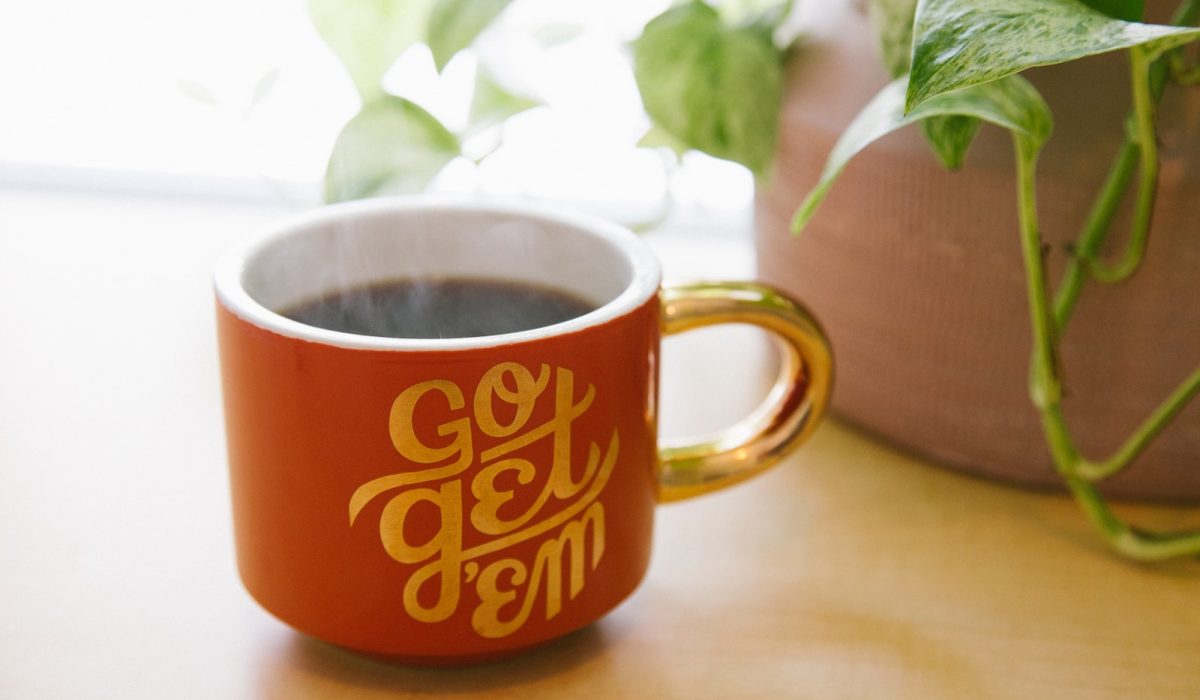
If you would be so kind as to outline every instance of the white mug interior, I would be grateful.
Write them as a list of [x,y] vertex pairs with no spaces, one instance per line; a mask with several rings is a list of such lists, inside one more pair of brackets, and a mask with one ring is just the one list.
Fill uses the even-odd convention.
[[[643,304],[658,291],[661,268],[646,244],[621,226],[593,218],[534,205],[469,202],[413,197],[366,200],[318,208],[287,220],[228,252],[218,265],[214,281],[218,298],[227,309],[253,324],[281,334],[344,347],[371,349],[445,349],[483,347],[570,332],[616,318]],[[281,311],[340,291],[392,281],[446,278],[488,279],[537,285],[566,292],[596,307],[594,311],[551,326],[500,335],[463,338],[413,339],[357,335],[309,326],[282,316]]]

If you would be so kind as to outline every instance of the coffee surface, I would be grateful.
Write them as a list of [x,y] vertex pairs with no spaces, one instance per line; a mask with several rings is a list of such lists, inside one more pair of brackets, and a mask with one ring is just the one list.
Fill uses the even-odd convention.
[[593,310],[595,306],[567,292],[529,283],[467,278],[397,280],[335,292],[280,311],[282,315],[307,325],[359,335],[413,339],[478,337],[510,333],[547,326],[574,318]]

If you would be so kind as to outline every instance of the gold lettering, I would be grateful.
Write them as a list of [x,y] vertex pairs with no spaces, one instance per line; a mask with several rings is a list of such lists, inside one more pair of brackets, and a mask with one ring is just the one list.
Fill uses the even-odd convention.
[[[474,412],[477,423],[483,432],[491,437],[505,437],[519,430],[529,419],[538,398],[547,386],[550,375],[549,366],[542,363],[536,380],[526,367],[514,362],[504,362],[494,366],[484,375],[476,389],[474,397]],[[512,420],[506,425],[502,424],[495,418],[493,402],[495,398],[516,407],[516,412]],[[505,382],[505,377],[512,377],[515,388],[509,389]]]
[[[399,562],[409,564],[434,560],[413,574],[405,585],[403,599],[406,610],[416,619],[427,622],[436,622],[448,618],[458,606],[460,591],[460,570],[462,559],[462,524],[461,481],[451,481],[442,484],[438,490],[430,488],[415,488],[404,491],[390,500],[384,508],[380,520],[380,539],[389,556]],[[405,525],[412,508],[423,502],[437,509],[437,531],[425,543],[411,544],[405,536]],[[419,599],[419,593],[424,584],[435,577],[439,577],[437,600],[432,606],[423,606]]]
[[[592,524],[591,570],[595,569],[604,554],[604,511],[601,503],[595,501],[580,519],[568,522],[558,537],[546,540],[538,549],[521,606],[510,620],[500,620],[500,610],[517,599],[519,588],[527,578],[525,565],[516,559],[506,558],[494,562],[484,569],[476,583],[476,590],[481,602],[472,615],[472,626],[480,635],[491,638],[508,636],[525,624],[529,617],[544,580],[546,591],[545,620],[554,619],[562,610],[562,562],[566,548],[570,548],[570,560],[568,597],[573,600],[583,589],[585,582],[585,540],[588,524]],[[501,589],[498,582],[501,571],[513,571],[510,589]]]
[[[484,450],[480,456],[482,462],[486,463],[534,443],[552,433],[557,435],[560,431],[565,430],[569,432],[570,424],[590,407],[595,397],[595,387],[590,385],[579,403],[571,403],[572,389],[571,380],[573,376],[570,371],[558,368],[556,382],[561,382],[565,376],[568,386],[565,391],[561,384],[556,387],[556,404],[554,416],[546,422],[497,446]],[[559,441],[555,440],[556,458],[559,451]],[[569,441],[565,451],[569,459]]]
[[414,418],[418,402],[425,395],[432,392],[441,393],[446,399],[451,410],[461,410],[465,404],[463,394],[456,384],[447,380],[432,380],[413,385],[404,391],[394,400],[389,418],[389,431],[393,444],[398,452],[406,458],[421,464],[432,464],[453,457],[454,461],[451,466],[456,472],[468,466],[472,460],[472,451],[470,419],[465,417],[446,422],[437,427],[438,435],[444,437],[454,436],[450,443],[440,446],[430,446],[421,442],[415,431]]
[[571,477],[571,424],[583,411],[577,411],[578,405],[589,406],[594,398],[594,387],[589,384],[584,399],[578,404],[573,404],[574,384],[574,375],[572,371],[559,367],[557,371],[555,392],[555,417],[553,423],[553,459],[550,476],[554,497],[561,499],[570,499],[582,490],[592,478],[599,463],[598,449],[593,443],[584,473],[576,483]]
[[513,489],[498,490],[494,480],[503,472],[514,471],[518,482],[523,485],[531,484],[536,473],[533,464],[526,460],[517,458],[510,458],[498,461],[480,471],[478,475],[473,479],[471,489],[478,501],[471,511],[471,522],[476,529],[484,534],[496,535],[509,532],[523,525],[539,512],[546,502],[550,493],[548,488],[544,488],[534,504],[518,517],[510,519],[501,518],[497,510],[513,498]]
[[[384,505],[379,520],[379,535],[386,554],[399,563],[417,566],[402,587],[403,609],[415,620],[432,623],[450,619],[460,604],[464,576],[479,600],[471,616],[471,626],[483,637],[496,638],[512,635],[526,623],[544,590],[545,620],[561,614],[565,599],[574,599],[585,589],[587,571],[597,568],[605,551],[605,512],[598,499],[613,472],[619,452],[619,433],[614,429],[605,449],[596,443],[589,444],[585,463],[573,465],[572,426],[589,409],[597,394],[590,383],[576,402],[574,372],[542,363],[536,373],[516,361],[492,365],[475,386],[469,409],[461,388],[450,380],[431,380],[411,385],[394,399],[388,419],[389,436],[396,451],[412,465],[429,465],[379,477],[360,486],[350,498],[350,524],[368,503],[385,492],[403,488]],[[474,500],[468,519],[476,532],[490,537],[464,550],[465,507],[463,471],[476,464],[470,487]],[[524,542],[537,547],[531,563],[507,556],[481,566],[481,562]],[[510,454],[548,438],[547,465]],[[518,513],[513,512],[518,488],[539,482],[545,479],[535,500]],[[541,425],[528,426],[542,396],[553,403],[553,415]],[[472,436],[476,427],[483,435],[506,440],[475,455]],[[560,502],[554,513],[538,518],[552,496]],[[417,430],[428,439],[431,431],[447,441],[423,441]],[[430,409],[447,418],[428,419]],[[554,391],[546,392],[553,378]],[[427,420],[417,422],[422,411]]]
[[394,447],[403,456],[417,463],[429,464],[453,457],[455,461],[443,466],[423,470],[403,472],[380,477],[358,487],[349,501],[349,522],[353,525],[359,513],[369,502],[384,492],[404,486],[447,478],[465,470],[473,461],[470,420],[466,417],[443,423],[437,429],[439,436],[455,436],[449,444],[439,447],[431,447],[422,443],[416,435],[414,420],[417,403],[425,394],[436,391],[444,395],[451,410],[460,410],[466,405],[461,391],[453,382],[445,380],[432,380],[413,385],[398,395],[393,402],[389,416],[389,433]]
[[[580,519],[568,522],[558,537],[546,540],[538,550],[535,571],[541,562],[545,562],[546,600],[546,619],[551,619],[561,612],[562,590],[562,562],[565,548],[570,545],[570,560],[568,598],[573,599],[582,591],[585,581],[585,537],[588,524],[592,524],[592,552],[589,569],[594,570],[603,556],[605,544],[604,535],[604,510],[601,503],[595,501]],[[530,587],[536,589],[536,582]]]
[[[524,529],[478,545],[464,551],[464,560],[482,557],[505,549],[550,531],[579,514],[598,498],[611,476],[617,460],[620,444],[618,431],[614,430],[600,466],[594,479],[585,494],[554,514]],[[593,445],[594,449],[598,455],[598,448]]]
[[[472,627],[482,636],[490,638],[499,638],[507,636],[519,629],[526,621],[529,612],[524,605],[513,619],[506,621],[500,619],[500,610],[517,598],[517,588],[526,581],[527,568],[521,561],[511,558],[504,558],[489,564],[480,574],[476,583],[476,589],[481,601],[472,614]],[[506,590],[500,589],[499,578],[503,571],[512,571],[510,582],[512,587]]]

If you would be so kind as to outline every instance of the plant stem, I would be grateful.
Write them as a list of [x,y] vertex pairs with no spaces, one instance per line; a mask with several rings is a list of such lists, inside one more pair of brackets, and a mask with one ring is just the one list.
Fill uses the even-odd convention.
[[[1017,164],[1017,185],[1022,255],[1026,272],[1027,292],[1034,349],[1030,394],[1042,417],[1043,431],[1056,468],[1088,519],[1115,551],[1137,560],[1158,560],[1200,553],[1200,529],[1163,534],[1143,531],[1129,526],[1113,513],[1095,487],[1081,471],[1088,462],[1081,457],[1070,436],[1061,407],[1061,387],[1055,360],[1057,326],[1051,322],[1052,314],[1045,282],[1046,275],[1038,224],[1035,171],[1036,151],[1018,135],[1014,135]],[[1200,387],[1200,369],[1152,415],[1113,459],[1127,461],[1143,449]]]
[[1017,155],[1017,172],[1020,228],[1022,233],[1022,252],[1026,273],[1029,311],[1033,343],[1033,354],[1029,388],[1031,399],[1036,407],[1043,412],[1059,403],[1061,396],[1054,350],[1057,346],[1057,324],[1052,322],[1048,297],[1036,202],[1036,152],[1022,136],[1014,135]]
[[1195,24],[1200,17],[1200,0],[1184,0],[1177,9],[1171,20],[1173,25],[1180,26],[1190,26]]
[[[1135,105],[1127,120],[1129,125],[1124,140],[1077,241],[1054,300],[1054,308],[1057,327],[1061,330],[1069,320],[1087,277],[1087,272],[1101,244],[1109,232],[1114,215],[1131,180],[1139,151],[1131,133],[1137,131],[1138,118]],[[1149,90],[1153,104],[1157,104],[1181,54],[1176,50],[1152,63],[1149,68]],[[1200,19],[1200,0],[1186,0],[1176,11],[1171,23],[1179,26],[1190,26]],[[1136,74],[1130,77],[1136,85]]]
[[1099,462],[1081,459],[1078,469],[1079,475],[1090,481],[1098,481],[1114,474],[1126,466],[1143,451],[1200,390],[1200,369],[1197,369],[1157,408],[1151,413],[1118,450],[1107,459]]
[[[1186,85],[1194,85],[1200,82],[1200,66],[1187,66],[1182,53],[1174,50],[1169,57],[1171,77],[1179,84]],[[1200,0],[1185,0],[1177,10],[1171,22],[1178,26],[1190,26],[1195,24],[1200,17]]]
[[[1056,293],[1054,304],[1056,330],[1061,333],[1069,321],[1086,279],[1086,266],[1094,257],[1109,229],[1119,203],[1131,179],[1140,149],[1128,133],[1095,202]],[[1090,481],[1099,481],[1119,471],[1137,457],[1200,390],[1200,370],[1197,370],[1175,390],[1109,458],[1099,461],[1083,459],[1070,447],[1079,460],[1078,471],[1080,476]],[[1135,108],[1129,119],[1130,131],[1137,130],[1139,142],[1153,142],[1153,137],[1146,136],[1146,116],[1150,117],[1150,131],[1153,135],[1155,118],[1145,101],[1148,89],[1149,107],[1153,107],[1161,97],[1167,81],[1169,63],[1178,57],[1178,51],[1150,63],[1144,78],[1140,77],[1135,58],[1132,62]],[[1173,20],[1176,25],[1193,24],[1200,16],[1200,0],[1190,0],[1182,4]],[[1057,428],[1066,436],[1066,428],[1060,415],[1050,417],[1051,421],[1062,424]],[[1143,161],[1143,173],[1147,164]]]
[[1172,60],[1171,73],[1172,79],[1178,84],[1188,86],[1193,86],[1200,85],[1200,66],[1188,66],[1181,61]]
[[1100,245],[1107,234],[1113,218],[1131,179],[1137,160],[1138,148],[1127,136],[1103,185],[1101,191],[1090,213],[1059,285],[1054,301],[1056,328],[1063,329],[1070,318],[1087,277],[1089,261],[1093,259]]
[[1125,280],[1135,272],[1143,259],[1157,193],[1158,155],[1155,125],[1156,121],[1156,102],[1151,95],[1150,67],[1152,62],[1147,51],[1140,47],[1133,47],[1130,51],[1132,89],[1134,104],[1134,118],[1138,150],[1140,155],[1139,184],[1133,224],[1126,250],[1115,266],[1109,267],[1090,257],[1090,273],[1097,280],[1107,283],[1115,283]]

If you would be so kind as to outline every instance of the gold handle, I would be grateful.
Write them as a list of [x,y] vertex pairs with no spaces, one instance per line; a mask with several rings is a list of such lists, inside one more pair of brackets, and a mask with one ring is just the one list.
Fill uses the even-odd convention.
[[723,323],[746,323],[764,328],[778,337],[782,356],[779,376],[764,402],[748,416],[706,442],[684,445],[666,445],[660,448],[659,501],[676,501],[720,489],[756,475],[774,464],[809,436],[825,412],[832,386],[833,362],[829,342],[818,324],[804,307],[773,288],[753,283],[721,282],[665,285],[660,294],[665,335]]

